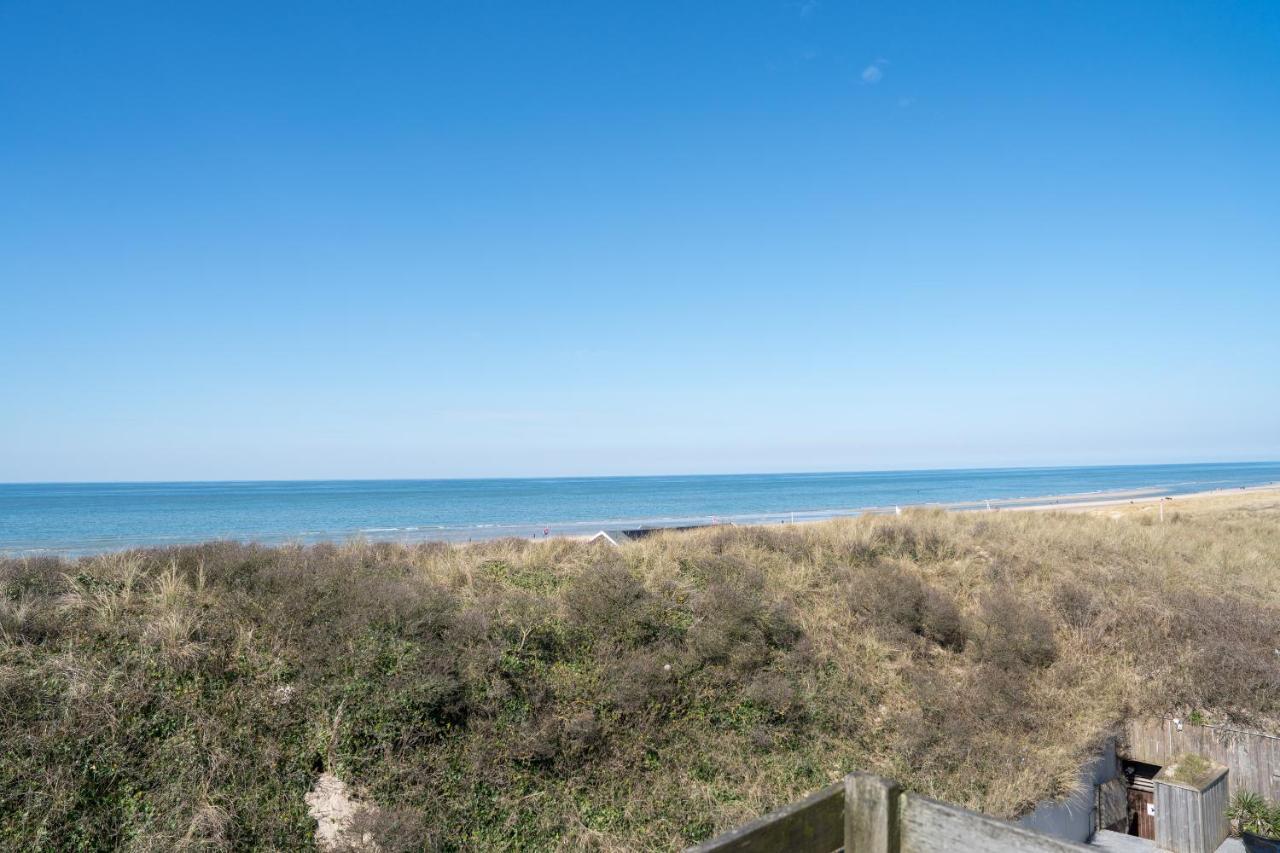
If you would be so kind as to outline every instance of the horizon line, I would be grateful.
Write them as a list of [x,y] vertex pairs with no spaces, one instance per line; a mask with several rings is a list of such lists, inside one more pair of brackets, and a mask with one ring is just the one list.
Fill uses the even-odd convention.
[[1280,460],[1253,460],[1047,465],[924,467],[771,471],[754,471],[726,473],[591,474],[573,475],[512,476],[506,475],[439,477],[358,477],[183,479],[155,480],[54,480],[0,481],[0,486],[146,485],[211,484],[324,483],[359,483],[456,482],[518,480],[531,481],[692,478],[874,474],[952,472],[1020,471],[1154,467],[1179,467],[1245,465],[1280,465]]

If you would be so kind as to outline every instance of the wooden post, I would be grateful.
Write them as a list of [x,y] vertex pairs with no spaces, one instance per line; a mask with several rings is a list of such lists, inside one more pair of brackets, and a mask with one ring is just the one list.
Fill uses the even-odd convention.
[[899,821],[898,808],[901,789],[897,783],[871,774],[853,773],[845,777],[844,840],[844,853],[899,853]]

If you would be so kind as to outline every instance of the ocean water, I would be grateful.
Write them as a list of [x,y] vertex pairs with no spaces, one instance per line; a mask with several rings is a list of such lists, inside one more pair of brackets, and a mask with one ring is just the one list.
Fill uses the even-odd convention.
[[344,540],[354,537],[397,541],[442,540],[461,541],[508,536],[572,535],[641,526],[677,526],[718,522],[755,523],[823,518],[869,511],[892,511],[894,506],[929,505],[959,508],[1012,506],[1022,502],[1167,494],[1280,483],[1280,462],[1261,463],[734,475],[522,479],[51,484],[0,484],[0,552],[7,554],[77,554],[223,539],[269,543]]

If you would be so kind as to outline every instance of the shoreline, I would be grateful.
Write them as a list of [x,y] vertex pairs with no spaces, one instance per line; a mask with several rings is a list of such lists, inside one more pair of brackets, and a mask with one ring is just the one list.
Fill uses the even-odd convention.
[[1270,483],[1260,485],[1215,489],[1177,494],[1148,495],[1136,498],[1112,498],[1097,500],[1086,500],[1061,503],[1039,503],[1031,505],[1004,508],[1013,511],[1051,511],[1055,510],[1076,511],[1086,511],[1100,508],[1131,505],[1142,506],[1157,504],[1163,501],[1183,501],[1248,494],[1274,492],[1280,495],[1280,484]]
[[[460,547],[507,538],[536,542],[589,540],[601,532],[654,534],[666,530],[685,530],[724,526],[783,526],[814,523],[866,515],[887,515],[910,509],[938,509],[949,512],[1082,512],[1131,506],[1150,507],[1165,501],[1194,501],[1209,498],[1280,491],[1280,480],[1267,483],[1185,492],[1171,492],[1171,487],[1154,486],[1027,497],[970,500],[946,503],[928,503],[834,509],[783,511],[719,516],[713,515],[539,524],[521,523],[488,526],[488,534],[462,529],[450,531],[453,535],[371,536],[367,533],[409,533],[411,529],[362,530],[345,536],[310,539],[306,535],[192,539],[101,547],[81,546],[30,548],[0,548],[0,557],[13,558],[55,557],[69,559],[125,552],[190,546],[215,541],[236,541],[269,547],[306,546],[324,543],[339,544],[352,541],[387,542],[409,546],[430,543],[441,543]],[[542,535],[530,531],[541,527],[552,532]]]
[[[1190,501],[1243,495],[1273,493],[1280,499],[1280,482],[1259,485],[1213,489],[1175,494],[1151,494],[1153,489],[1129,490],[1105,493],[1110,497],[1091,498],[1084,495],[1049,496],[1011,500],[998,506],[994,500],[990,509],[967,502],[960,504],[921,504],[900,506],[902,511],[913,509],[941,509],[948,512],[967,513],[1008,512],[1088,512],[1114,507],[1153,507],[1164,501]],[[722,526],[740,526],[781,527],[817,524],[841,518],[855,518],[865,515],[895,515],[895,508],[874,507],[848,511],[821,517],[739,524],[733,522],[707,523],[684,526],[637,528],[651,535],[669,530],[676,531],[698,530]],[[519,536],[509,537],[531,542],[586,541],[601,533],[629,533],[628,529],[603,527],[592,533],[568,533],[545,536]],[[486,539],[473,542],[447,542],[456,545],[482,544]]]
[[[998,505],[993,501],[990,509],[967,502],[960,504],[922,504],[901,506],[900,510],[919,509],[941,509],[948,512],[967,513],[1010,512],[1087,512],[1114,507],[1151,507],[1166,501],[1190,501],[1243,495],[1273,493],[1280,498],[1280,482],[1258,485],[1214,489],[1174,494],[1150,494],[1154,489],[1127,490],[1107,493],[1110,497],[1092,499],[1082,495],[1050,496],[1009,500]],[[855,518],[865,515],[895,515],[895,508],[874,507],[848,511],[821,517],[741,524],[731,522],[698,524],[689,526],[640,528],[650,535],[669,530],[683,531],[725,526],[781,527],[816,524],[841,518]],[[602,527],[599,531],[589,534],[555,534],[543,537],[511,537],[532,542],[587,541],[602,532],[627,534],[627,528],[613,529]],[[482,540],[474,543],[448,543],[460,545],[480,544]]]

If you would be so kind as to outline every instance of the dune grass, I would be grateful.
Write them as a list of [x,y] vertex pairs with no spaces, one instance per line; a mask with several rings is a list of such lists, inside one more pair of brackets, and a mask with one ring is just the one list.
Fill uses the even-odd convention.
[[69,560],[0,560],[0,845],[13,849],[311,849],[314,830],[303,797],[328,769],[381,809],[367,828],[383,849],[670,849],[708,837],[859,768],[882,773],[930,795],[1007,817],[1068,789],[1090,749],[1129,715],[1169,711],[1267,726],[1280,712],[1280,503],[1272,493],[1170,512],[1162,525],[1148,514],[924,513],[767,528],[723,528],[657,536],[618,549],[569,541],[403,546],[386,544],[269,548],[224,543]]

